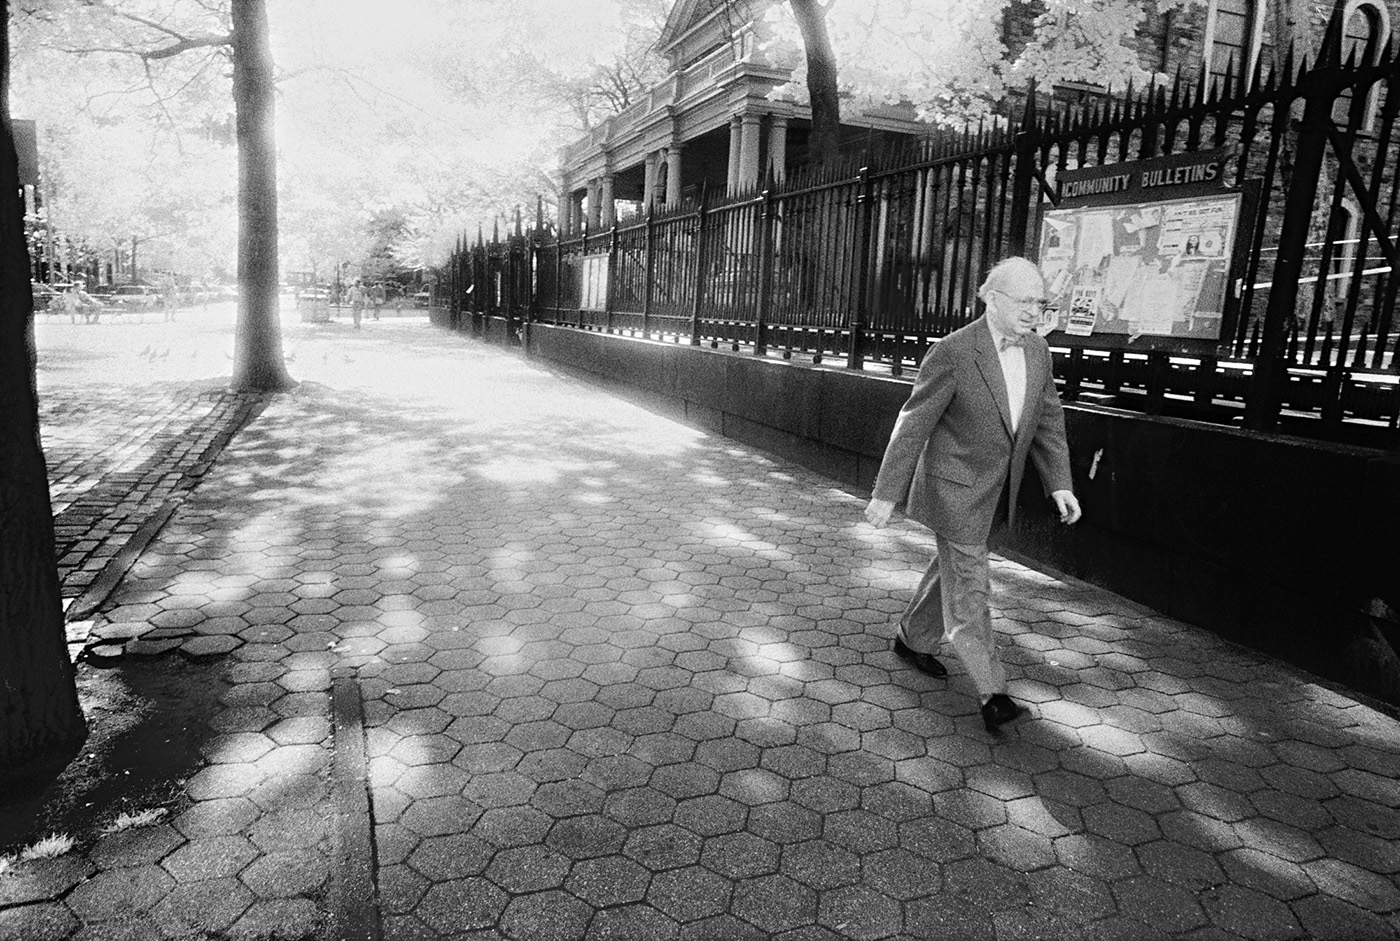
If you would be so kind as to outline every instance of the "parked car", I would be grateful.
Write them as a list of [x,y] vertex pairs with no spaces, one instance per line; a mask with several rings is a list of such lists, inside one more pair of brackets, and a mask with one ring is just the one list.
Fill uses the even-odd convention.
[[332,302],[331,291],[324,287],[307,287],[301,289],[296,296],[297,305],[302,306],[308,304],[328,304]]
[[153,309],[161,304],[162,298],[158,289],[149,285],[129,284],[117,286],[106,302],[111,306],[131,311],[143,311]]

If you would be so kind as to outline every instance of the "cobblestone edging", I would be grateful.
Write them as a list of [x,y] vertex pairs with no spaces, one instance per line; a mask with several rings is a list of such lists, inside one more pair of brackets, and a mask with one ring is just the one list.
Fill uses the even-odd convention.
[[55,520],[56,552],[62,589],[70,620],[87,616],[101,604],[139,551],[138,541],[149,541],[182,493],[195,486],[222,449],[263,406],[266,397],[256,393],[185,389],[172,392],[156,391],[134,396],[126,391],[107,399],[92,390],[46,393],[41,403],[41,426],[49,469],[51,501]]

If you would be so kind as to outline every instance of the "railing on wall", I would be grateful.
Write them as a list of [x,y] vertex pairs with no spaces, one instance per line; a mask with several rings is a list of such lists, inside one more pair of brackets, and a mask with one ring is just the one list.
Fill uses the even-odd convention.
[[1400,96],[1387,94],[1400,73],[1396,49],[1343,55],[1340,33],[1331,33],[1320,61],[1193,92],[1184,82],[1100,101],[1069,111],[1038,108],[1033,88],[1019,124],[960,136],[887,161],[790,179],[733,197],[708,198],[601,232],[557,233],[540,219],[527,231],[517,216],[513,234],[461,243],[451,265],[454,324],[480,329],[484,318],[503,319],[512,335],[529,321],[900,375],[916,368],[931,343],[978,316],[975,291],[991,263],[1035,248],[1036,209],[1054,203],[1053,177],[1057,172],[1223,146],[1237,147],[1231,182],[1259,181],[1260,207],[1246,240],[1246,274],[1235,287],[1240,311],[1235,327],[1210,353],[1190,356],[1085,344],[1055,349],[1057,378],[1066,399],[1339,441],[1397,447],[1400,416],[1395,229],[1400,203],[1396,133]]

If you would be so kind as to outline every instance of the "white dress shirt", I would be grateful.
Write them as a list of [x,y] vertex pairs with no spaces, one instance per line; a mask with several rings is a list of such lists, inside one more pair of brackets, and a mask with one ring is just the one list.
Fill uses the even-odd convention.
[[[1024,406],[1027,380],[1027,371],[1023,338],[1002,336],[988,321],[988,326],[997,347],[1008,398],[1012,435],[1016,433]],[[1004,339],[1012,342],[1003,343]]]

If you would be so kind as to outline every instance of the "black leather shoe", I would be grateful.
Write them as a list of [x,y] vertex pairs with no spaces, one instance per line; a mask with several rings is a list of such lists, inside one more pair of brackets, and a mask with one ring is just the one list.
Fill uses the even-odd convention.
[[1004,694],[994,694],[981,708],[981,713],[987,732],[998,735],[1000,726],[1012,721],[1022,714],[1025,710]]
[[894,651],[897,655],[913,664],[919,670],[933,677],[943,677],[947,675],[947,669],[937,658],[930,654],[915,651],[910,648],[897,636],[894,642]]

